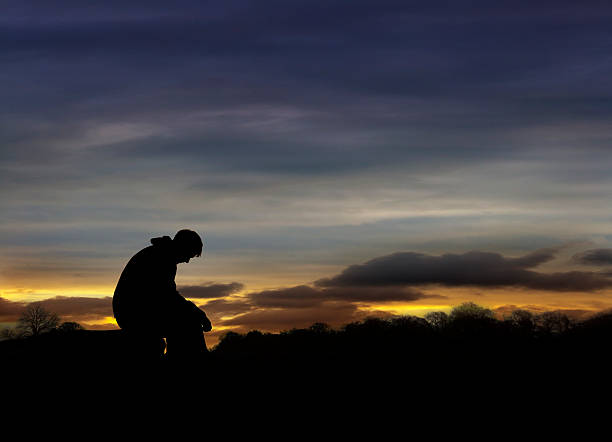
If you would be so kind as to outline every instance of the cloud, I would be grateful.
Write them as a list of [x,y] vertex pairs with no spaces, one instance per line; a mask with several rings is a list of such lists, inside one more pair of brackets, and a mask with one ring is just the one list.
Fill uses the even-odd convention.
[[225,297],[238,292],[244,288],[243,284],[237,282],[233,282],[228,284],[222,284],[210,283],[202,285],[190,286],[182,286],[178,288],[179,292],[186,298],[216,298]]
[[203,305],[199,305],[200,308],[204,310],[211,319],[218,318],[225,316],[232,316],[244,313],[254,308],[254,306],[246,300],[242,298],[232,299],[233,300],[223,299],[218,299],[212,300]]
[[516,266],[520,268],[531,268],[552,260],[554,259],[556,254],[562,247],[556,248],[546,248],[534,251],[524,256],[517,258],[511,258],[507,260],[512,263]]
[[333,326],[339,326],[373,316],[386,317],[392,317],[393,313],[371,310],[366,311],[358,309],[356,305],[339,301],[338,303],[330,303],[323,306],[296,309],[290,308],[280,309],[272,308],[255,310],[228,320],[222,321],[221,325],[236,327],[240,331],[246,331],[250,329],[269,330],[287,330],[293,328],[307,327],[316,322],[323,322]]
[[113,316],[112,307],[112,297],[99,298],[87,297],[75,297],[58,296],[34,302],[23,302],[11,301],[0,297],[0,322],[16,322],[25,308],[29,305],[36,304],[41,306],[45,309],[58,315],[62,321],[86,322],[99,320]]
[[519,258],[507,258],[497,253],[474,251],[461,254],[447,254],[435,256],[411,252],[401,252],[373,259],[363,264],[350,266],[334,277],[317,280],[316,287],[340,287],[371,286],[375,287],[414,286],[437,284],[452,287],[468,286],[487,287],[518,287],[539,290],[562,292],[567,291],[592,291],[612,287],[612,280],[599,273],[574,271],[551,273],[542,273],[527,269],[552,259],[555,255],[550,249],[534,252]]
[[[338,287],[326,288],[300,285],[291,287],[247,293],[246,295],[232,299],[217,299],[200,306],[213,321],[214,326],[230,327],[239,331],[247,331],[253,329],[276,331],[309,326],[316,322],[324,322],[335,327],[372,316],[386,317],[393,316],[393,313],[380,311],[367,304],[381,304],[397,302],[408,302],[428,298],[446,298],[443,296],[426,294],[409,288],[397,287]],[[228,316],[234,317],[221,319]]]
[[[393,316],[393,305],[431,299],[448,299],[444,296],[419,289],[430,284],[451,287],[471,286],[481,288],[514,287],[551,291],[592,291],[612,286],[612,280],[602,273],[575,271],[548,273],[534,270],[537,266],[554,260],[560,248],[545,248],[517,257],[508,257],[498,253],[475,251],[460,254],[450,253],[437,256],[413,252],[400,252],[372,259],[362,264],[348,266],[335,276],[316,280],[314,283],[243,293],[244,285],[238,282],[223,284],[211,282],[199,285],[181,287],[182,294],[187,297],[204,300],[200,307],[210,316],[214,326],[222,330],[229,328],[241,331],[252,329],[275,331],[308,326],[315,322],[323,322],[337,326],[372,316]],[[48,310],[56,313],[65,321],[92,323],[88,328],[107,329],[115,325],[98,323],[112,315],[111,297],[102,298],[57,296],[36,302]],[[0,298],[0,322],[14,322],[28,303]],[[600,251],[610,249],[594,249],[579,255],[579,259],[591,259],[595,256],[602,260]],[[495,310],[500,314],[510,312],[515,306],[507,305]],[[568,314],[578,317],[585,312],[568,310]],[[376,309],[385,304],[390,311],[382,312]],[[535,312],[542,307],[525,306]]]
[[[378,313],[373,306],[380,304],[407,303],[430,298],[448,299],[444,296],[426,293],[414,287],[428,285],[490,287],[516,287],[552,291],[592,291],[612,286],[612,280],[599,273],[574,271],[550,273],[537,272],[533,269],[540,265],[554,260],[561,247],[540,249],[518,257],[506,257],[498,253],[474,251],[461,254],[447,254],[435,256],[411,252],[400,252],[370,260],[364,264],[350,266],[335,276],[318,280],[312,285],[302,285],[247,293],[241,297],[213,300],[201,307],[217,318],[217,325],[242,329],[259,328],[266,330],[308,325],[318,321],[338,324],[352,322],[356,318]],[[499,313],[507,311],[509,307],[499,309]],[[581,312],[568,311],[576,316]]]
[[[306,315],[315,310],[321,312],[328,308],[338,309],[341,305],[352,311],[359,305],[391,303],[396,302],[410,302],[421,299],[430,298],[445,299],[444,296],[427,294],[407,288],[397,287],[348,287],[326,288],[314,287],[306,285],[254,292],[249,293],[244,296],[231,299],[216,299],[199,306],[213,317],[220,318],[224,316],[240,315],[249,312],[261,316],[263,311],[271,311],[277,313],[292,310],[304,310],[297,316]],[[313,322],[317,320],[317,316],[310,316]]]
[[20,302],[12,301],[2,297],[0,297],[0,322],[15,322],[19,317],[28,303]]
[[427,298],[445,299],[444,296],[424,293],[410,288],[400,287],[315,287],[307,285],[299,285],[297,286],[252,292],[239,297],[212,300],[199,307],[218,316],[240,314],[251,310],[280,309],[305,309],[322,308],[327,305],[354,304],[378,304],[398,302],[410,302]]
[[[18,246],[33,244],[34,257],[47,245],[59,248],[83,244],[104,252],[114,249],[108,263],[117,266],[139,237],[187,219],[258,253],[269,264],[273,249],[327,246],[311,262],[328,253],[346,257],[355,237],[345,226],[404,218],[392,228],[379,225],[360,235],[360,255],[373,245],[384,251],[390,242],[398,250],[416,238],[473,240],[475,230],[496,240],[535,225],[535,235],[563,235],[594,220],[593,213],[580,207],[606,207],[610,163],[608,62],[594,51],[584,51],[608,32],[609,8],[565,4],[553,16],[534,3],[516,10],[484,3],[439,7],[439,3],[358,2],[331,4],[327,1],[269,2],[232,1],[215,4],[187,1],[116,7],[117,1],[86,8],[66,0],[52,3],[10,1],[0,34],[3,57],[4,110],[0,131],[3,242]],[[16,286],[24,285],[34,270],[43,282],[59,273],[89,282],[101,261],[84,255],[70,264],[62,257],[34,267],[35,257],[8,268]],[[322,225],[342,231],[343,239],[328,230],[292,232],[278,230],[286,226]],[[529,218],[552,206],[555,224]],[[554,145],[555,157],[534,152],[533,146]],[[237,274],[245,268],[235,260],[225,274]],[[452,217],[458,209],[469,212],[474,219]],[[117,276],[109,264],[96,285],[108,275]],[[423,216],[433,214],[418,232]],[[605,223],[584,230],[605,230]],[[487,209],[501,217],[486,217]],[[587,120],[594,126],[573,124]]]
[[599,266],[603,266],[612,265],[612,249],[608,248],[602,248],[598,249],[593,249],[582,252],[574,255],[571,259],[582,264]]
[[318,306],[331,301],[338,301],[350,303],[376,303],[399,302],[408,302],[426,298],[439,297],[439,295],[428,295],[415,290],[399,287],[361,287],[357,286],[339,287],[313,287],[305,285],[293,287],[249,293],[247,298],[254,306],[266,308],[309,308]]
[[36,302],[46,309],[53,312],[57,313],[63,321],[84,321],[84,322],[102,319],[113,316],[112,305],[112,297],[99,298],[87,297],[75,297],[57,296],[51,298]]

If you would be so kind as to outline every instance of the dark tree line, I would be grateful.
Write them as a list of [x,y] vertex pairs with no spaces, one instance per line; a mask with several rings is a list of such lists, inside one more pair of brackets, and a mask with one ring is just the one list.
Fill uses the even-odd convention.
[[474,342],[496,341],[502,343],[509,340],[526,341],[536,341],[566,337],[573,331],[583,329],[588,325],[597,321],[605,322],[607,316],[603,315],[597,316],[588,321],[578,322],[559,312],[546,312],[537,314],[524,310],[516,310],[501,319],[497,318],[493,311],[468,301],[456,307],[449,314],[439,311],[426,314],[424,318],[413,316],[400,316],[387,319],[371,318],[347,324],[338,329],[333,329],[325,323],[316,323],[305,329],[294,329],[278,333],[263,333],[256,330],[243,334],[230,331],[223,336],[214,351],[219,354],[232,352],[252,354],[287,343],[290,348],[325,350],[325,345],[332,342],[336,345],[344,345],[353,343],[364,351],[370,351],[377,347],[400,344],[418,345],[420,341],[442,341],[448,339],[455,341]]
[[[413,373],[429,378],[436,374],[444,378],[446,372],[488,376],[524,377],[535,369],[543,373],[569,372],[572,368],[584,371],[588,368],[607,367],[608,348],[612,338],[612,314],[600,314],[583,321],[575,321],[560,312],[533,313],[525,310],[516,310],[501,319],[488,309],[473,303],[464,303],[448,312],[431,312],[424,317],[402,316],[387,318],[370,318],[333,328],[323,323],[315,323],[307,328],[296,328],[279,333],[270,333],[254,330],[247,333],[227,332],[212,350],[205,368],[219,375],[253,373],[268,377],[270,373],[291,373],[312,376],[333,373],[360,373],[364,377],[374,373]],[[87,359],[115,366],[124,364],[116,350],[125,344],[121,331],[85,331],[76,323],[60,322],[58,317],[33,305],[20,319],[20,331],[28,339],[12,339],[2,343],[0,351],[20,358],[29,351],[40,359],[52,359],[56,362],[68,359],[74,363]]]
[[386,319],[371,318],[333,329],[325,324],[317,323],[306,329],[294,329],[279,333],[263,333],[257,330],[246,333],[227,332],[211,353],[220,373],[234,370],[235,375],[245,369],[268,373],[278,371],[310,376],[333,372],[369,377],[411,374],[426,379],[453,375],[498,382],[500,378],[531,380],[535,375],[548,379],[563,374],[567,379],[601,365],[602,361],[607,359],[609,345],[612,340],[612,314],[601,314],[584,321],[576,321],[559,312],[532,313],[524,310],[517,310],[502,318],[497,318],[493,311],[472,303],[465,303],[454,308],[450,313],[438,312],[429,313],[425,317],[403,316]]

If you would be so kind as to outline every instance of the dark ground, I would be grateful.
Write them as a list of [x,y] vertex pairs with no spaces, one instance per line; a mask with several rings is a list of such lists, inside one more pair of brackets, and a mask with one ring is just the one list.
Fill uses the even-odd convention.
[[546,438],[578,428],[583,438],[596,422],[607,422],[611,381],[609,349],[612,332],[612,316],[596,319],[561,333],[534,329],[523,330],[499,321],[479,320],[457,322],[442,328],[433,327],[417,317],[390,321],[372,320],[351,324],[338,332],[319,326],[276,334],[228,334],[204,361],[181,363],[165,359],[152,362],[135,360],[120,331],[79,331],[68,334],[51,334],[29,339],[0,342],[4,385],[4,403],[27,416],[53,416],[55,424],[80,425],[85,421],[88,432],[106,428],[124,435],[123,427],[135,429],[134,437],[154,436],[170,427],[172,438],[179,438],[177,431],[209,437],[240,437],[325,438],[373,437],[384,440],[400,437],[491,439]]

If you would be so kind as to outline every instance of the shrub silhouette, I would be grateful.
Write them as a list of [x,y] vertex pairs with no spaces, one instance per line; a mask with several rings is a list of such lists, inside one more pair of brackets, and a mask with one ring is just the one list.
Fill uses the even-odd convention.
[[80,324],[76,322],[68,321],[69,322],[64,322],[59,325],[56,329],[57,332],[62,333],[69,333],[84,329]]

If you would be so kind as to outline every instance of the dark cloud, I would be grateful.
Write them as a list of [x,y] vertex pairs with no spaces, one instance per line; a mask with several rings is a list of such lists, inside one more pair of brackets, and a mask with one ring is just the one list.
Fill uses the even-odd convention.
[[261,308],[308,308],[320,305],[326,300],[321,290],[305,285],[292,287],[281,289],[269,290],[258,292],[253,292],[248,294],[248,300],[254,305]]
[[76,297],[56,296],[56,297],[43,300],[36,302],[46,309],[59,315],[62,320],[67,321],[85,321],[83,322],[98,320],[113,316],[112,305],[112,297],[95,298],[91,297]]
[[15,322],[19,317],[28,303],[22,302],[10,301],[10,300],[0,297],[0,322]]
[[519,268],[531,268],[547,262],[553,260],[558,252],[560,248],[546,248],[537,250],[524,256],[517,258],[509,258],[508,261]]
[[[302,310],[302,313],[290,313],[298,316],[309,317],[312,322],[317,322],[317,316],[309,316],[312,311],[322,312],[329,308],[337,310],[341,307],[346,310],[355,311],[360,304],[367,310],[366,304],[381,304],[399,302],[411,302],[425,298],[446,299],[440,295],[431,295],[407,288],[397,287],[344,287],[324,288],[301,285],[292,287],[248,293],[242,297],[217,299],[208,302],[200,307],[214,318],[220,318],[225,316],[242,315],[246,313],[259,317],[263,317],[267,315],[266,311],[275,312],[274,314],[290,315],[288,311]],[[327,317],[327,312],[322,315]]]
[[339,326],[373,316],[386,317],[394,316],[391,313],[373,310],[359,310],[355,304],[341,302],[336,303],[329,303],[323,306],[296,309],[284,308],[257,309],[228,320],[222,321],[221,325],[235,327],[240,331],[255,329],[273,331],[286,330],[294,328],[308,327],[316,322],[323,322],[333,326]]
[[66,321],[85,322],[98,320],[113,316],[112,307],[112,297],[99,298],[87,297],[75,297],[57,296],[55,297],[33,302],[21,302],[11,301],[0,297],[0,322],[15,322],[27,306],[33,304],[37,304],[49,311],[57,314],[62,321]]
[[605,266],[612,265],[612,249],[606,248],[602,248],[596,249],[589,250],[576,254],[572,258],[573,260],[582,264],[600,266]]
[[243,284],[236,282],[231,282],[233,283],[225,284],[211,283],[202,285],[192,286],[182,286],[178,288],[179,292],[186,298],[216,298],[225,297],[238,292],[244,288]]
[[400,302],[409,302],[425,298],[440,297],[436,295],[428,295],[415,290],[399,287],[361,287],[357,286],[341,287],[313,287],[304,285],[294,287],[249,293],[248,300],[255,306],[262,308],[312,308],[331,301],[337,301],[351,303],[377,303]]
[[217,299],[200,306],[213,321],[216,326],[232,327],[244,331],[251,329],[270,330],[280,330],[308,326],[315,322],[323,322],[338,326],[370,316],[388,316],[392,313],[378,311],[367,304],[381,304],[399,302],[405,303],[428,298],[446,298],[439,295],[428,295],[412,289],[399,287],[340,287],[324,288],[302,285],[291,287],[249,293],[241,297]]
[[[218,116],[225,109],[244,109],[254,104],[312,111],[312,115],[299,119],[308,134],[346,135],[359,129],[384,140],[365,152],[351,152],[360,159],[392,162],[398,156],[408,159],[430,150],[415,143],[410,154],[401,129],[411,123],[410,133],[427,126],[429,138],[442,132],[438,127],[484,131],[494,120],[496,129],[524,123],[526,112],[530,118],[551,119],[564,117],[558,113],[589,109],[597,115],[609,115],[612,110],[597,94],[575,89],[592,87],[605,92],[604,84],[575,82],[573,76],[586,75],[582,70],[563,71],[569,77],[555,89],[550,84],[551,70],[568,66],[585,57],[584,45],[597,44],[610,31],[604,19],[610,12],[600,5],[555,7],[554,16],[539,2],[524,3],[522,7],[489,6],[484,1],[461,6],[411,5],[399,2],[340,2],[312,1],[268,2],[238,2],[222,7],[178,1],[179,7],[159,4],[154,8],[131,7],[83,9],[71,3],[52,11],[39,4],[16,8],[4,16],[0,45],[5,58],[3,79],[10,82],[11,114],[21,109],[33,120],[56,118],[63,124],[43,124],[35,134],[26,126],[21,136],[36,137],[48,147],[47,131],[79,132],[92,118],[167,121],[163,114],[207,110]],[[255,151],[241,166],[269,164],[290,140],[235,137],[237,126],[218,137],[209,137],[209,118],[201,116],[205,131],[170,136],[171,150],[209,158],[219,145],[234,152]],[[323,143],[305,142],[312,160],[308,169],[322,167],[332,158],[336,167],[351,159]],[[474,159],[495,149],[496,143],[473,149],[470,142],[437,151],[458,157],[470,150]],[[275,160],[286,166],[292,154],[301,157],[291,165],[296,168],[309,157],[300,154],[299,135],[294,135],[295,148]],[[131,149],[170,150],[154,146],[155,137]],[[262,119],[249,128],[264,127],[271,133],[270,120]],[[50,118],[48,110],[61,104],[63,112]],[[233,120],[241,114],[216,119]],[[596,50],[584,62],[596,59]],[[384,147],[387,155],[374,154]]]
[[241,314],[253,309],[254,309],[254,306],[244,298],[238,298],[234,299],[217,299],[209,301],[205,304],[198,306],[204,310],[211,319],[216,318],[220,318],[224,316],[231,316]]
[[436,284],[453,287],[464,286],[493,287],[519,287],[538,290],[557,291],[594,291],[612,286],[612,280],[599,273],[575,271],[551,273],[542,273],[527,269],[552,259],[554,255],[550,250],[543,250],[518,258],[507,258],[497,253],[475,251],[462,254],[447,254],[435,256],[409,252],[402,252],[373,259],[361,265],[352,265],[336,276],[322,279],[316,282],[317,287],[374,286],[385,287]]

